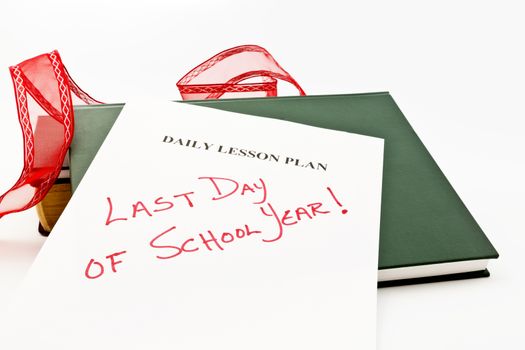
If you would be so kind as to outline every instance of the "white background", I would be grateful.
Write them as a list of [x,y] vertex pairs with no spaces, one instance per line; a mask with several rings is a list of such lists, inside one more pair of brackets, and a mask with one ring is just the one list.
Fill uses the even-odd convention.
[[[11,1],[0,4],[0,193],[6,190],[17,180],[22,164],[22,147],[8,66],[41,53],[58,49],[73,78],[90,94],[106,102],[123,102],[132,97],[180,98],[174,83],[197,64],[223,49],[242,44],[258,44],[269,50],[285,69],[289,71],[309,94],[345,93],[389,91],[472,213],[502,256],[490,264],[491,278],[381,289],[378,298],[378,349],[516,349],[525,347],[525,336],[519,334],[525,323],[525,277],[523,272],[525,196],[524,86],[525,82],[524,21],[525,12],[519,2],[443,1],[432,4],[421,1],[359,2],[209,1],[166,2],[150,1],[143,5],[123,2],[92,1],[76,4],[72,1]],[[5,307],[44,241],[37,231],[35,210],[0,218],[0,312]]]

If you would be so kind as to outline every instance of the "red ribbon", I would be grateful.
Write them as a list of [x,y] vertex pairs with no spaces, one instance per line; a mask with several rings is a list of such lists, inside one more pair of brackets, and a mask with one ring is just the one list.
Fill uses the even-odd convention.
[[[0,196],[0,219],[3,215],[28,209],[41,201],[55,182],[62,168],[67,151],[72,141],[74,124],[73,98],[77,97],[83,104],[101,104],[86,93],[74,82],[63,64],[57,50],[27,60],[10,68],[15,94],[19,119],[23,134],[24,152],[24,166],[18,181],[4,194]],[[185,75],[177,84],[183,100],[212,99],[223,97],[260,97],[277,96],[277,80],[283,80],[295,86],[301,96],[306,94],[299,85],[275,60],[264,48],[253,45],[244,45],[225,50],[197,66]]]
[[[305,95],[304,91],[291,75],[282,68],[267,50],[259,46],[253,45],[243,45],[223,51],[197,66],[180,79],[177,86],[184,100],[215,99],[222,97],[264,97],[277,96],[277,79],[285,81],[293,85],[298,91],[300,95]],[[257,79],[262,81],[252,81]]]
[[17,65],[10,67],[10,71],[13,83],[19,120],[22,130],[24,147],[24,166],[18,181],[4,194],[0,196],[0,216],[30,208],[42,200],[54,183],[59,174],[73,136],[73,107],[72,92],[82,102],[87,104],[100,103],[87,94],[72,80],[63,63],[58,52],[54,51],[47,54],[43,54],[27,60]]

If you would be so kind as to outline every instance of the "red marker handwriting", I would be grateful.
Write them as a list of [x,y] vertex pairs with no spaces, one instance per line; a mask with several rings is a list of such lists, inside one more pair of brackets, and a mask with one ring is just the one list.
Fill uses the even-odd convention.
[[[85,276],[89,279],[96,279],[102,276],[105,271],[103,263],[95,260],[96,259],[91,259],[88,264],[85,270]],[[120,251],[106,256],[106,259],[109,259],[110,261],[111,270],[115,273],[117,272],[116,265],[120,264],[124,261],[114,259],[118,256],[126,253],[126,251]]]
[[[343,207],[343,206],[339,200],[337,198],[330,187],[327,187],[327,189],[331,196],[337,204],[339,207]],[[347,214],[348,212],[348,210],[343,208],[341,212],[343,213],[341,214]]]
[[155,213],[172,209],[176,204],[180,206],[186,206],[192,208],[194,204],[190,197],[195,193],[193,192],[187,192],[179,194],[172,195],[171,198],[159,197],[150,203],[146,203],[143,201],[137,201],[130,206],[129,211],[119,214],[121,217],[115,217],[114,210],[114,205],[111,198],[107,196],[108,207],[108,211],[105,224],[106,226],[118,221],[126,221],[129,217],[134,218],[147,216],[152,217]]
[[306,219],[312,219],[321,214],[328,214],[331,212],[327,210],[320,210],[323,204],[319,202],[307,204],[305,207],[298,207],[292,210],[289,209],[279,212],[274,208],[272,204],[268,202],[266,205],[267,209],[262,206],[260,208],[261,212],[266,216],[274,218],[278,226],[277,234],[271,239],[263,239],[264,242],[274,242],[282,238],[284,230],[284,226],[289,226],[297,224],[300,221]]
[[[209,251],[223,251],[225,246],[237,240],[256,234],[261,234],[261,231],[252,229],[246,224],[228,231],[223,231],[219,233],[209,230],[204,233],[199,233],[187,238],[183,239],[181,244],[176,243],[177,240],[175,234],[176,226],[173,226],[155,237],[150,242],[150,246],[165,254],[155,256],[159,259],[172,259],[184,253],[193,253],[205,248]],[[159,243],[160,240],[171,243]]]
[[[227,230],[208,229],[195,233],[179,232],[175,224],[149,240],[149,245],[155,252],[156,259],[163,260],[173,259],[180,256],[201,252],[223,252],[229,245],[233,246],[237,242],[251,236],[257,237],[266,243],[277,242],[282,238],[289,227],[314,220],[333,212],[333,201],[344,216],[348,211],[337,197],[331,187],[325,187],[330,196],[330,201],[315,201],[298,206],[294,206],[286,208],[268,200],[268,191],[266,183],[262,178],[247,182],[225,177],[198,177],[197,179],[206,184],[205,188],[210,191],[207,198],[212,201],[220,201],[227,198],[248,198],[251,204],[255,204],[262,215],[275,223],[275,229],[268,232],[254,229],[252,225],[242,224]],[[114,201],[110,196],[106,197],[108,211],[105,222],[106,226],[121,221],[127,222],[137,218],[149,218],[156,217],[157,213],[185,208],[194,210],[196,198],[202,201],[202,197],[196,197],[194,191],[187,191],[179,194],[159,196],[152,200],[138,200],[132,203],[124,204]],[[117,273],[117,265],[124,263],[118,257],[128,251],[123,250],[106,256],[104,260],[91,259],[84,270],[85,277],[89,279],[97,279],[104,275],[110,268],[113,273]]]
[[263,179],[259,178],[257,182],[249,183],[243,183],[242,185],[237,181],[233,179],[220,177],[198,177],[199,180],[208,180],[215,190],[215,194],[212,198],[212,200],[220,200],[228,197],[238,192],[243,196],[253,194],[260,192],[261,199],[257,201],[254,201],[253,204],[261,204],[265,202],[267,198],[267,190],[266,185]]
[[162,245],[157,243],[157,240],[161,239],[163,236],[176,229],[176,226],[172,226],[172,227],[158,235],[150,241],[150,245],[152,248],[156,248],[170,251],[170,254],[161,256],[157,255],[157,259],[170,259],[175,257],[179,255],[184,252],[194,252],[200,249],[193,246],[194,238],[190,238],[185,240],[180,246],[170,245]]

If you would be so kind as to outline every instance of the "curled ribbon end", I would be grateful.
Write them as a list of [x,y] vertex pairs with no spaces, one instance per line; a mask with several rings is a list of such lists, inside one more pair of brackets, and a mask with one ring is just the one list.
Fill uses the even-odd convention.
[[[63,63],[58,51],[54,51],[31,58],[9,68],[13,84],[19,120],[22,129],[24,148],[24,167],[18,180],[7,192],[0,196],[0,218],[8,214],[28,209],[41,201],[52,187],[61,171],[65,156],[72,141],[74,122],[73,97],[85,104],[101,104],[85,92],[74,82]],[[277,97],[277,81],[281,80],[292,84],[298,91],[300,95],[305,95],[304,91],[291,75],[283,69],[266,49],[256,45],[241,45],[221,52],[195,67],[178,81],[177,85],[183,100],[212,99],[224,97]],[[37,111],[30,110],[28,101],[36,102]],[[36,126],[31,124],[36,120]]]
[[19,121],[22,129],[24,152],[24,167],[18,180],[8,191],[0,196],[0,218],[8,214],[28,209],[40,202],[45,196],[54,183],[60,173],[68,149],[72,141],[74,121],[73,96],[77,97],[81,102],[88,104],[100,103],[82,90],[71,78],[64,65],[58,52],[55,50],[50,53],[39,55],[13,66],[9,67],[13,85]]

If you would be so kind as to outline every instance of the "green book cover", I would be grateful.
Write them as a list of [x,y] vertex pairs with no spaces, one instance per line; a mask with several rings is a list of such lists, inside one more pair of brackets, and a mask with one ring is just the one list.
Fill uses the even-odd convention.
[[[486,263],[489,259],[497,258],[498,254],[408,122],[388,92],[341,95],[214,100],[188,102],[197,105],[246,114],[279,119],[321,127],[377,137],[385,139],[380,245],[379,257],[380,281],[395,280],[452,274],[458,278],[487,276]],[[124,104],[109,105],[81,106],[75,108],[75,135],[70,151],[71,187],[76,188]],[[403,273],[381,277],[381,272],[387,271]],[[407,268],[420,267],[415,273],[406,273]],[[342,158],[346,150],[341,150]]]

